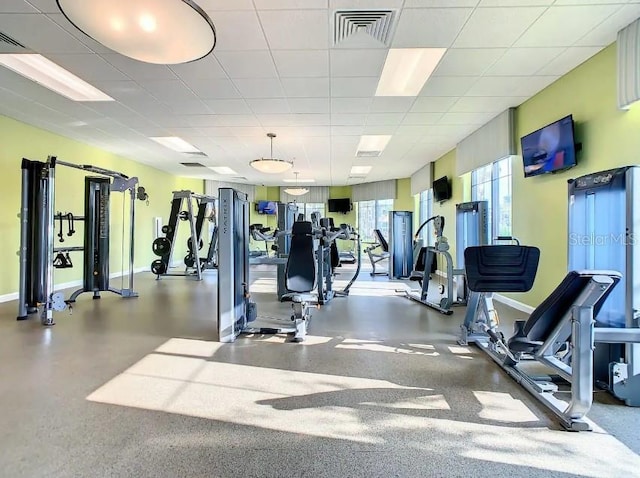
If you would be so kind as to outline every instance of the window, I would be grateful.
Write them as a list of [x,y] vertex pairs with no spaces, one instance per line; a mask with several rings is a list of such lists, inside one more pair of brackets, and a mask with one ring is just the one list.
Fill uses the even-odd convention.
[[484,200],[488,201],[488,217],[489,223],[490,243],[496,236],[510,236],[512,233],[512,228],[511,217],[512,213],[511,200],[512,193],[511,188],[511,158],[506,158],[472,171],[472,184],[471,189],[473,201],[477,201]]
[[359,201],[357,204],[358,220],[358,229],[363,241],[368,242],[372,242],[376,240],[373,234],[373,229],[380,229],[384,237],[388,239],[389,233],[389,213],[393,208],[393,199],[386,199],[382,200]]
[[[419,203],[419,222],[418,227],[433,215],[432,211],[433,201],[433,193],[432,189],[420,192]],[[424,245],[432,245],[433,241],[433,227],[427,226],[424,227],[420,233],[420,238],[423,242]]]
[[298,210],[298,214],[304,214],[305,220],[307,221],[311,221],[311,214],[317,211],[320,215],[320,219],[325,217],[325,203],[296,203]]

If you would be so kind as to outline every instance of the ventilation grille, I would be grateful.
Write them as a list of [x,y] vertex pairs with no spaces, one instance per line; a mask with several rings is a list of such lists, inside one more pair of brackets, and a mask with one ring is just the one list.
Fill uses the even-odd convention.
[[186,167],[193,168],[206,168],[206,166],[200,163],[194,162],[181,162],[180,164]]
[[0,33],[0,43],[7,43],[15,47],[26,49],[26,47],[14,39],[7,35],[1,32]]
[[382,153],[382,151],[376,150],[368,150],[370,151],[364,150],[360,150],[356,152],[356,157],[362,157],[360,158],[369,157],[379,157]]
[[393,10],[337,10],[334,15],[334,45],[337,45],[349,38],[357,34],[366,34],[388,47],[391,37],[391,30],[397,13]]
[[4,33],[0,32],[0,53],[21,53],[28,49],[22,44],[16,40],[9,36]]

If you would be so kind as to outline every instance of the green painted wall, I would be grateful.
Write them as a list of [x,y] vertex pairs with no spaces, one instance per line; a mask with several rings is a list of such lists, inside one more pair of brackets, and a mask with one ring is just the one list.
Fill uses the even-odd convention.
[[402,211],[406,211],[417,212],[417,209],[415,209],[415,203],[414,198],[411,194],[411,187],[410,178],[403,178],[401,179],[397,179],[397,196],[394,200],[393,207],[394,210]]
[[[3,271],[0,275],[0,295],[16,292],[18,288],[19,262],[16,253],[19,248],[20,226],[17,215],[20,208],[21,186],[21,158],[42,161],[50,155],[57,156],[60,160],[80,164],[89,164],[122,172],[130,176],[137,176],[150,195],[150,205],[137,201],[136,208],[135,267],[148,267],[155,257],[151,250],[153,232],[153,218],[157,216],[168,219],[173,190],[190,189],[199,193],[203,193],[203,181],[176,177],[169,174],[88,145],[28,125],[0,115],[0,188],[4,205],[0,211],[0,262],[3,266]],[[84,172],[59,166],[56,171],[56,211],[67,212],[82,216],[84,207]],[[111,249],[110,272],[121,271],[121,239],[123,194],[112,192],[111,213]],[[71,255],[75,268],[55,271],[55,283],[63,283],[81,279],[82,252],[76,252]],[[56,238],[56,246],[82,245],[82,223],[76,226],[78,233],[61,244]],[[114,285],[119,284],[119,279],[114,279]]]
[[[511,295],[517,300],[536,307],[567,273],[567,179],[620,166],[639,163],[640,143],[640,106],[633,106],[630,111],[618,111],[616,99],[616,48],[613,44],[518,107],[516,115],[518,138],[566,115],[573,114],[576,125],[576,140],[583,143],[583,150],[578,156],[578,166],[566,172],[524,179],[521,160],[516,158],[513,164],[512,198],[513,202],[513,234],[523,243],[541,248],[541,261],[534,287],[529,293]],[[451,251],[455,251],[455,203],[470,199],[470,177],[455,178],[455,149],[436,161],[436,178],[446,175],[453,178],[453,198],[442,205],[434,205],[434,212],[446,216],[445,235],[450,239]]]
[[[465,185],[468,180],[463,177],[456,176],[455,150],[452,150],[435,162],[434,169],[434,180],[446,176],[451,180],[452,198],[446,201],[440,203],[434,202],[432,211],[434,215],[439,215],[444,216],[445,220],[444,236],[447,237],[450,245],[450,252],[453,258],[456,256],[455,249],[456,245],[455,236],[455,205],[465,200],[465,194],[467,188]],[[429,233],[433,232],[432,226]],[[454,259],[454,266],[456,265]]]
[[513,176],[513,232],[523,243],[538,246],[541,250],[541,259],[537,278],[533,290],[519,299],[531,305],[536,305],[548,295],[566,273],[567,263],[567,215],[568,211],[567,180],[582,175],[619,166],[639,163],[640,145],[640,108],[633,108],[627,112],[618,110],[616,96],[616,48],[614,44],[554,83],[518,108],[517,113],[517,132],[520,137],[568,114],[573,114],[576,130],[576,140],[582,142],[584,148],[578,155],[578,166],[568,171],[553,175],[524,178],[521,164],[514,163]]

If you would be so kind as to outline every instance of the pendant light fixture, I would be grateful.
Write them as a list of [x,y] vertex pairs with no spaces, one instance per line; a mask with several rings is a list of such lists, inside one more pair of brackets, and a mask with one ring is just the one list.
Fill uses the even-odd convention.
[[295,187],[289,188],[285,188],[283,191],[292,196],[300,196],[305,194],[309,192],[309,189],[304,187],[299,187],[298,184],[298,172],[294,172],[294,174],[296,178]]
[[259,171],[264,173],[273,174],[282,173],[288,170],[293,166],[293,162],[273,158],[273,140],[277,135],[273,133],[268,133],[267,136],[271,141],[271,153],[270,158],[262,158],[251,161],[250,166]]
[[112,50],[125,56],[144,62],[156,64],[178,64],[197,60],[209,54],[214,48],[216,41],[215,27],[207,14],[193,0],[57,0],[58,7],[68,20],[81,31],[98,42]]

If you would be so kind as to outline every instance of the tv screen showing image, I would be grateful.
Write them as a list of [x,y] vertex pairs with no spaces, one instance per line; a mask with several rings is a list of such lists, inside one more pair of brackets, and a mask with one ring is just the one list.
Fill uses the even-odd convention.
[[277,214],[277,203],[274,201],[259,201],[257,205],[257,212],[260,214],[274,215]]
[[521,143],[525,177],[556,172],[572,167],[576,165],[576,150],[574,138],[574,128],[572,116],[570,115],[521,138]]
[[341,198],[337,199],[328,199],[328,212],[333,212],[346,214],[352,210],[352,207],[350,198]]

